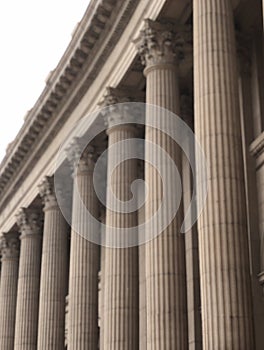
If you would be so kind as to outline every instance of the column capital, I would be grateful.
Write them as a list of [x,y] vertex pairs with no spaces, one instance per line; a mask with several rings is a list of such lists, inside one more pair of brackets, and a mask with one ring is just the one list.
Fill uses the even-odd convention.
[[26,208],[21,208],[17,214],[16,217],[16,221],[21,233],[21,238],[23,238],[26,236],[31,235],[40,236],[41,232],[42,224],[41,217],[39,213],[36,209]]
[[19,247],[20,247],[18,235],[17,233],[12,233],[6,234],[8,233],[3,233],[3,235],[0,239],[0,249],[2,257],[2,260],[13,259],[17,259],[19,256]]
[[45,176],[44,178],[38,187],[40,196],[42,198],[44,206],[44,210],[47,209],[49,209],[53,207],[57,207],[58,206],[57,201],[54,185],[54,179],[53,177]]
[[143,64],[147,69],[154,66],[166,66],[168,65],[177,68],[177,64],[184,56],[184,47],[186,43],[191,42],[191,27],[182,25],[177,27],[173,24],[162,24],[158,22],[147,19],[145,21],[143,30],[141,30],[139,37],[134,42],[137,48]]
[[68,161],[70,162],[72,169],[75,175],[82,173],[93,172],[95,163],[97,157],[97,153],[95,147],[91,145],[89,145],[85,147],[84,141],[81,139],[76,137],[71,143],[69,147],[67,148],[66,152]]
[[111,87],[107,87],[103,98],[99,104],[100,107],[106,107],[101,112],[104,118],[105,123],[108,127],[108,129],[112,129],[113,127],[122,126],[122,128],[126,127],[130,127],[129,124],[136,124],[140,116],[141,112],[136,103],[137,102],[143,102],[144,98],[143,93],[139,92],[135,92],[128,89],[119,89]]

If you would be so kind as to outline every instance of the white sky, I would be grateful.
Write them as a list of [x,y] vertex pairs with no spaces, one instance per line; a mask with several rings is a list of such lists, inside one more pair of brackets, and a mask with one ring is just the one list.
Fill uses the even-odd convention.
[[45,86],[45,80],[50,71],[54,69],[65,50],[71,38],[71,35],[76,25],[81,19],[88,5],[89,0],[2,0],[0,3],[0,45],[1,49],[0,62],[0,162],[5,154],[6,147],[15,137],[23,123],[23,119],[27,111],[31,109]]

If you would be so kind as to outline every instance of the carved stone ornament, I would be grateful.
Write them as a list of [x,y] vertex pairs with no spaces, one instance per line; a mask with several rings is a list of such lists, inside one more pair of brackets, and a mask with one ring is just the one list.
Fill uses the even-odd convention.
[[2,257],[2,259],[11,259],[18,258],[19,256],[19,250],[20,244],[18,236],[19,235],[14,233],[8,234],[4,233],[2,237],[0,239],[0,249]]
[[102,100],[99,104],[100,107],[105,107],[101,112],[104,118],[105,124],[109,129],[122,124],[123,128],[125,124],[135,124],[141,116],[142,111],[138,110],[136,103],[134,104],[131,102],[140,102],[142,99],[142,94],[136,94],[132,98],[132,92],[128,90],[124,89],[125,90],[109,87],[107,87],[104,96]]
[[74,139],[70,144],[66,151],[67,155],[67,158],[71,165],[72,169],[74,173],[87,172],[92,172],[94,168],[96,158],[96,154],[94,146],[88,145],[86,148],[82,140],[78,138],[74,138]]
[[42,223],[41,217],[37,210],[28,208],[21,208],[17,215],[16,216],[16,221],[19,228],[22,234],[22,236],[30,235],[35,234],[33,235],[38,235],[41,233]]
[[46,176],[43,180],[39,186],[39,193],[42,199],[45,206],[45,208],[52,206],[57,206],[57,201],[54,186],[54,179],[55,178]]
[[158,22],[153,21],[149,19],[146,19],[144,29],[140,33],[140,35],[134,42],[138,50],[143,66],[149,67],[154,65],[167,64],[174,64],[184,56],[184,45],[192,41],[191,32],[191,28],[188,26],[178,26],[178,29],[175,25],[169,24],[162,24]]

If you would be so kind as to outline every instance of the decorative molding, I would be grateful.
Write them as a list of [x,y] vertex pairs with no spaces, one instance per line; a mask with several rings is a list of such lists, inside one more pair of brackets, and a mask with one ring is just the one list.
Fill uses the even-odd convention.
[[[121,36],[129,18],[138,4],[139,0],[92,0],[82,20],[78,26],[74,34],[70,44],[55,70],[49,76],[46,87],[33,108],[29,113],[24,124],[10,148],[8,153],[4,159],[0,166],[0,192],[2,199],[0,202],[0,210],[2,210],[23,178],[28,175],[28,172],[44,152],[45,148],[64,124],[74,109],[78,104],[104,64]],[[118,8],[120,16],[116,16],[115,8]],[[36,142],[40,145],[40,140],[43,147],[36,147]],[[30,166],[24,167],[26,162],[30,162]],[[65,105],[69,106],[60,114]],[[8,186],[12,181],[12,187]],[[53,129],[49,130],[52,124]],[[93,57],[98,56],[96,60]]]

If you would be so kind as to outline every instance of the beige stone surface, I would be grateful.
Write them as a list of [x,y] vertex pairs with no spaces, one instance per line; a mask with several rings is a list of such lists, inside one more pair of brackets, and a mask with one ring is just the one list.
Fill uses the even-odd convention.
[[[99,338],[98,329],[98,282],[99,260],[99,246],[89,241],[88,234],[92,232],[96,229],[94,225],[89,221],[85,219],[85,210],[98,219],[99,215],[99,204],[94,190],[93,181],[93,173],[95,157],[95,151],[90,148],[85,151],[81,157],[78,140],[70,147],[68,156],[72,162],[71,155],[75,158],[74,163],[75,169],[74,173],[73,206],[72,213],[74,226],[71,233],[70,268],[69,279],[68,334],[68,350],[84,350],[89,349],[94,350],[98,349]],[[77,200],[77,193],[84,206],[80,206],[81,202]],[[99,234],[99,224],[97,228]]]
[[[104,342],[103,349],[108,350],[122,349],[123,350],[131,350],[138,349],[139,343],[139,306],[138,302],[139,298],[138,265],[138,247],[132,247],[128,248],[105,248],[104,309]],[[137,159],[130,159],[120,163],[115,169],[111,169],[111,165],[114,160],[118,161],[122,159],[122,154],[129,153],[129,149],[132,145],[125,144],[123,148],[121,147],[111,150],[111,146],[116,143],[131,138],[135,138],[136,132],[134,126],[122,125],[112,128],[110,120],[113,115],[108,116],[108,160],[107,193],[106,228],[106,243],[112,241],[113,243],[113,236],[109,236],[109,227],[115,228],[132,227],[137,225],[137,213],[133,212],[127,214],[114,211],[115,206],[109,196],[110,190],[121,201],[128,201],[131,196],[131,191],[130,187],[132,183],[137,177]],[[120,107],[115,113],[115,117],[119,119],[125,118],[125,111]]]
[[19,256],[19,244],[18,235],[11,233],[12,234],[5,235],[1,237],[0,246],[2,259],[1,260],[1,270],[0,293],[0,349],[10,350],[14,350],[15,323],[16,311],[17,289],[18,278]]
[[[99,292],[98,299],[99,297],[98,303],[99,303],[98,307],[99,311],[99,324],[100,334],[99,345],[99,349],[102,350],[104,349],[104,302],[105,280],[105,276],[106,278],[105,271],[106,271],[105,266],[105,246],[101,245],[100,254],[100,262],[99,283],[99,287],[98,285]],[[105,210],[101,210],[101,215],[100,219],[102,224],[101,229],[102,235],[105,231],[105,226],[106,215]],[[102,237],[102,241],[103,243],[103,239]]]
[[[195,125],[197,134],[208,160],[209,171],[208,178],[208,196],[206,205],[198,221],[199,241],[202,319],[203,325],[203,349],[254,349],[252,317],[251,283],[249,271],[249,258],[247,234],[245,195],[241,138],[241,130],[239,126],[238,82],[233,11],[229,0],[219,1],[205,0],[194,2],[194,49]],[[198,177],[198,190],[203,184],[203,179]]]
[[[227,349],[242,350],[263,350],[264,284],[264,165],[263,30],[261,11],[264,1],[225,0],[92,0],[87,11],[74,32],[70,44],[58,65],[49,76],[43,93],[25,118],[25,122],[0,166],[0,224],[1,250],[0,305],[0,350],[65,350],[65,339],[70,350],[98,349],[102,350],[171,350],[178,349],[201,350]],[[69,229],[56,202],[50,177],[40,189],[45,206],[44,230],[40,231],[30,213],[33,208],[41,209],[38,185],[44,176],[53,176],[59,148],[81,118],[88,116],[87,125],[103,125],[102,115],[95,112],[107,86],[113,86],[112,92],[125,91],[135,96],[146,95],[144,101],[161,106],[181,115],[179,95],[194,93],[195,118],[194,129],[209,162],[209,195],[198,224],[184,235],[179,232],[191,195],[192,183],[189,165],[179,149],[169,138],[158,130],[146,128],[145,139],[162,146],[175,161],[182,175],[183,191],[182,206],[172,222],[159,237],[139,247],[120,249],[97,247],[71,229],[71,252],[69,257]],[[162,201],[162,182],[155,168],[146,163],[145,178],[151,189],[144,209],[130,215],[123,215],[108,208],[106,223],[115,227],[136,225],[151,217]],[[130,186],[138,171],[138,163],[132,160],[124,163],[108,177],[108,186],[123,200],[128,200],[132,194]],[[90,175],[85,161],[74,175],[86,206],[99,218],[99,210]],[[136,135],[135,129],[125,126],[114,129],[109,125],[109,145]],[[72,216],[86,232],[97,231],[84,218],[84,214],[75,201]],[[240,58],[241,38],[250,45],[245,50],[247,61],[237,70],[236,61]],[[181,32],[192,25],[187,50],[183,50],[186,41]],[[158,120],[158,127],[174,127],[173,123],[168,124],[164,114]],[[175,183],[170,167],[166,165],[165,176],[171,183]],[[165,163],[162,154],[157,153],[153,155],[162,168]],[[25,208],[26,218],[20,219],[16,216],[20,208]],[[121,157],[121,149],[114,154],[110,152],[109,161]],[[68,293],[67,320],[67,330],[65,326],[65,297]],[[86,130],[79,126],[76,136],[83,137]],[[168,200],[170,208],[177,194],[176,190]],[[18,230],[21,230],[21,252],[19,257]],[[240,104],[239,106],[237,81],[240,80]],[[166,221],[167,213],[163,212],[160,224]],[[203,180],[198,177],[198,188],[204,185]],[[139,53],[134,39],[139,37]],[[148,146],[145,151],[148,156],[153,150]],[[147,227],[146,234],[154,231],[153,227]],[[65,153],[59,161],[67,162]],[[147,112],[147,120],[153,117]]]
[[[182,222],[182,208],[180,208],[174,219],[160,235],[145,245],[146,263],[146,289],[147,311],[147,350],[170,349],[187,349],[188,344],[187,333],[187,317],[185,267],[185,255],[184,236],[180,232],[180,226]],[[165,108],[174,113],[179,113],[179,89],[177,71],[177,60],[176,53],[173,48],[173,34],[171,30],[155,22],[147,21],[138,44],[143,61],[146,65],[145,71],[146,81],[146,102]],[[145,206],[146,219],[150,218],[159,207],[162,200],[162,183],[154,168],[146,162],[145,167],[145,181],[149,187],[149,191]],[[158,129],[153,129],[146,126],[145,139],[164,149],[172,158],[180,172],[181,166],[181,154],[179,149],[172,140]],[[161,129],[165,126],[173,129],[175,125],[166,125],[167,120],[166,116],[159,112],[155,115],[157,127]],[[170,176],[171,172],[170,165],[166,166],[166,180],[171,181]],[[162,158],[158,151],[154,156],[160,163],[159,167],[163,167]],[[146,159],[150,159],[148,153],[153,152],[152,147],[146,144]],[[173,196],[182,194],[172,193],[168,201],[174,201]],[[148,118],[154,117],[146,112],[146,123],[148,126]],[[166,220],[167,213],[163,212],[162,220]],[[148,227],[151,233],[152,228]]]
[[65,308],[65,298],[67,294],[68,278],[68,230],[68,226],[60,210],[55,196],[53,178],[46,177],[40,185],[40,193],[44,201],[44,219],[43,242],[41,268],[40,297],[39,308],[38,341],[37,350],[60,350],[64,349]]
[[41,217],[36,210],[26,209],[22,208],[17,216],[17,223],[21,233],[20,237],[21,241],[19,265],[18,286],[16,316],[15,339],[14,350],[35,350],[37,346],[38,316],[39,304],[40,273],[42,241],[42,226]]

